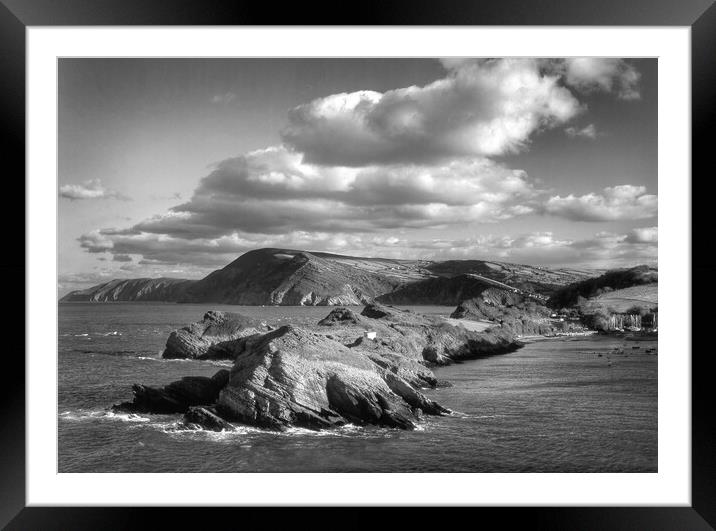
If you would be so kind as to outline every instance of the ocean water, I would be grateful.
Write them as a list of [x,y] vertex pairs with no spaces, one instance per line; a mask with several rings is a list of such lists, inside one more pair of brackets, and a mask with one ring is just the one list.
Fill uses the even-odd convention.
[[[90,304],[74,303],[59,305],[58,402],[59,472],[657,472],[657,355],[645,352],[657,342],[633,342],[598,336],[536,341],[513,353],[460,363],[434,370],[437,377],[454,385],[425,391],[432,398],[457,413],[446,417],[426,417],[417,431],[349,426],[328,433],[296,429],[280,434],[247,427],[224,433],[177,430],[180,415],[115,415],[108,411],[111,404],[130,399],[132,383],[163,385],[187,375],[211,375],[230,362],[163,360],[159,358],[169,332],[198,319],[209,309],[223,309],[253,315],[274,324],[315,323],[331,310],[325,307],[251,307],[141,303]],[[447,315],[453,307],[411,307],[418,312]]]

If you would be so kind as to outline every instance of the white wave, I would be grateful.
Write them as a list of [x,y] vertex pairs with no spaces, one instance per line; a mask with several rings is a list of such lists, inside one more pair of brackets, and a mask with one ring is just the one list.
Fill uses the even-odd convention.
[[134,359],[156,361],[166,363],[201,363],[215,366],[224,367],[229,367],[229,368],[233,366],[233,361],[227,360],[209,360],[187,359],[171,359],[161,358],[159,354],[159,357],[145,356],[138,356]]
[[464,419],[482,419],[499,418],[503,418],[507,416],[503,414],[472,414],[464,413],[457,411],[452,411],[446,416],[450,417],[454,417]]
[[200,428],[190,428],[180,421],[166,423],[152,423],[151,426],[156,428],[174,438],[182,439],[201,440],[207,440],[221,442],[235,441],[244,438],[248,435],[272,433],[258,428],[241,425],[234,425],[232,429],[219,432]]
[[74,411],[65,411],[59,414],[59,417],[66,420],[75,421],[79,421],[96,419],[103,420],[115,420],[127,422],[149,422],[150,418],[133,413],[123,413],[104,410],[78,410]]

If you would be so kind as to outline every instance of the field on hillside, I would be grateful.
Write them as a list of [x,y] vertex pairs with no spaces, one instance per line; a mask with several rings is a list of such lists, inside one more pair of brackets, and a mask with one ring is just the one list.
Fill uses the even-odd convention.
[[658,283],[651,283],[617,290],[589,299],[587,303],[582,306],[583,313],[593,313],[597,310],[601,310],[606,311],[611,309],[617,312],[623,312],[635,306],[650,307],[658,306]]

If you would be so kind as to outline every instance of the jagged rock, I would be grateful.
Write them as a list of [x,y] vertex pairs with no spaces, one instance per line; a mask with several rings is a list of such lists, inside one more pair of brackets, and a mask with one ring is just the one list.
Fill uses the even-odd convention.
[[212,431],[229,431],[233,430],[233,426],[228,422],[223,419],[217,414],[216,410],[210,407],[189,407],[183,417],[183,422],[185,426],[191,429],[197,429],[199,428]]
[[178,381],[173,382],[161,388],[152,387],[138,384],[132,386],[134,397],[131,402],[126,402],[113,406],[114,410],[134,412],[155,413],[183,413],[191,406],[213,404],[217,399],[219,392],[229,379],[229,371],[223,368],[212,377],[194,376],[185,377]]
[[372,319],[380,319],[387,318],[394,321],[400,320],[399,314],[413,313],[406,310],[399,310],[399,309],[375,303],[366,305],[361,314]]
[[167,358],[198,359],[233,359],[235,348],[226,348],[227,344],[237,339],[263,333],[269,330],[266,323],[236,313],[217,311],[209,311],[204,316],[202,321],[196,322],[171,333],[167,341],[162,357]]
[[[450,411],[425,396],[418,389],[425,387],[435,387],[438,382],[428,366],[515,350],[521,346],[510,329],[496,327],[480,333],[451,325],[441,319],[371,303],[359,315],[347,308],[337,308],[311,329],[289,326],[220,342],[222,353],[235,360],[231,371],[221,371],[211,378],[189,377],[161,388],[134,386],[135,401],[117,406],[132,411],[167,412],[186,412],[191,406],[203,406],[203,410],[192,411],[185,423],[218,427],[225,425],[218,421],[238,422],[271,429],[284,429],[290,426],[324,429],[349,423],[366,424],[412,429],[422,413],[434,415],[446,414]],[[367,329],[375,333],[374,340],[363,336]],[[209,312],[204,322],[215,318],[215,312]],[[228,337],[223,328],[218,326],[221,337]]]
[[340,307],[331,311],[328,316],[318,322],[318,326],[336,326],[350,324],[359,324],[360,320],[359,316],[349,308]]
[[[278,429],[293,425],[315,428],[324,428],[348,423],[384,425],[408,429],[413,428],[416,417],[412,408],[426,408],[426,413],[443,412],[414,389],[411,393],[405,387],[410,385],[379,366],[361,351],[349,348],[320,334],[290,326],[284,326],[261,337],[248,352],[237,358],[228,383],[219,395],[218,409],[225,418],[259,426]],[[399,395],[390,388],[388,381],[393,382],[393,388],[401,390]]]

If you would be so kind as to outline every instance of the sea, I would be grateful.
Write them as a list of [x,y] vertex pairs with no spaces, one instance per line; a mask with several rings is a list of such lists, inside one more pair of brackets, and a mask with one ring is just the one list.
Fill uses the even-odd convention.
[[[245,426],[221,433],[180,429],[180,415],[116,414],[108,410],[113,404],[132,399],[132,383],[160,386],[189,375],[210,376],[231,362],[160,359],[169,332],[199,319],[209,309],[233,311],[262,319],[271,324],[314,324],[331,311],[325,307],[258,307],[157,303],[63,303],[59,305],[58,344],[58,472],[539,472],[657,472],[657,360],[656,341],[632,341],[610,336],[568,337],[530,342],[516,352],[468,361],[434,369],[436,376],[451,385],[423,392],[455,413],[444,417],[425,416],[415,431],[349,425],[332,431],[290,430],[278,433]],[[420,313],[448,316],[454,307],[405,307]]]

